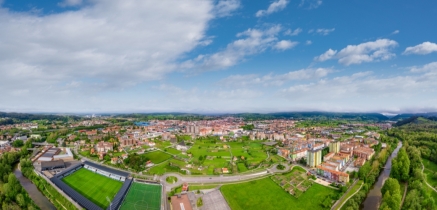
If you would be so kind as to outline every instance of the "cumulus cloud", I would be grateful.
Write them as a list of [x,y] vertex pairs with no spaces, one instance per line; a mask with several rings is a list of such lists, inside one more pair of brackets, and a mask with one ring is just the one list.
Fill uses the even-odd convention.
[[322,79],[316,82],[289,85],[291,86],[281,89],[279,95],[291,101],[301,101],[316,108],[317,106],[330,107],[328,110],[332,111],[337,108],[342,111],[351,110],[359,111],[380,110],[390,110],[398,112],[403,112],[399,110],[417,111],[419,108],[427,111],[436,110],[436,106],[428,105],[435,103],[437,100],[429,95],[435,95],[437,75],[426,72],[411,76],[407,75],[403,76],[387,76],[373,75],[373,72],[360,72],[351,75],[336,77],[329,79]]
[[65,0],[57,4],[60,6],[63,7],[78,6],[82,4],[83,2],[83,0]]
[[240,0],[220,0],[216,5],[214,9],[214,11],[217,17],[223,17],[230,16],[232,13],[233,12],[241,7],[241,3]]
[[[183,63],[180,67],[187,69],[193,68],[199,71],[204,71],[217,70],[233,66],[240,62],[248,56],[260,53],[267,49],[275,46],[277,39],[277,35],[281,30],[281,25],[277,25],[264,29],[249,29],[243,32],[237,34],[237,38],[241,38],[227,45],[227,47],[223,50],[213,54],[201,55],[194,59],[189,60]],[[282,47],[287,47],[288,43],[284,43]]]
[[312,41],[310,40],[308,40],[304,43],[307,45],[311,45],[312,43]]
[[298,42],[294,42],[289,40],[282,40],[278,42],[273,46],[274,49],[281,50],[285,50],[290,49],[294,47],[298,44]]
[[358,45],[349,45],[338,52],[335,50],[330,49],[323,54],[314,58],[315,61],[325,61],[331,59],[338,59],[339,63],[347,66],[353,64],[360,64],[364,62],[371,62],[375,61],[388,60],[396,56],[395,54],[390,51],[390,50],[399,44],[395,41],[387,39],[377,39],[379,40],[368,42],[362,43]]
[[296,36],[302,32],[302,29],[300,28],[298,28],[294,30],[290,29],[289,29],[283,33],[285,34],[283,35]]
[[318,28],[320,29],[311,29],[307,32],[310,33],[316,33],[324,36],[328,35],[334,31],[335,31],[335,28],[328,29],[322,28]]
[[[205,33],[208,23],[214,16],[210,14],[214,6],[208,1],[200,1],[186,2],[174,1],[100,0],[95,0],[90,4],[77,10],[62,13],[38,15],[32,13],[14,12],[4,8],[0,8],[0,24],[2,28],[0,35],[0,78],[1,90],[0,97],[9,98],[8,103],[15,104],[23,99],[8,95],[14,90],[22,90],[23,95],[28,90],[27,100],[31,103],[36,102],[41,106],[51,107],[45,101],[60,105],[64,103],[55,103],[54,100],[65,100],[64,95],[69,101],[74,98],[95,95],[101,91],[119,90],[152,80],[159,80],[167,74],[176,70],[181,56],[199,46],[205,39]],[[76,86],[70,86],[71,82],[75,82]]]
[[417,73],[418,72],[437,72],[437,62],[432,62],[427,64],[426,64],[422,66],[414,66],[410,68],[410,71],[413,72]]
[[261,10],[257,11],[256,16],[257,17],[265,16],[282,10],[285,9],[289,1],[287,0],[278,0],[270,4],[267,10]]
[[321,55],[314,58],[315,61],[323,62],[324,61],[331,59],[336,55],[337,51],[335,50],[330,49]]
[[279,86],[291,81],[308,80],[313,80],[322,78],[327,76],[335,70],[328,68],[308,68],[289,72],[284,74],[269,74],[261,76],[256,74],[238,75],[232,75],[218,82],[222,85],[235,87],[255,85],[260,86],[258,85],[267,86]]
[[433,52],[437,52],[437,44],[435,43],[430,42],[426,41],[428,42],[422,42],[424,43],[415,46],[409,47],[407,47],[403,53],[405,55],[414,54],[418,54],[422,55],[429,54]]
[[323,1],[321,0],[301,0],[301,4],[300,2],[299,7],[307,7],[309,9],[313,9],[317,8],[322,5]]

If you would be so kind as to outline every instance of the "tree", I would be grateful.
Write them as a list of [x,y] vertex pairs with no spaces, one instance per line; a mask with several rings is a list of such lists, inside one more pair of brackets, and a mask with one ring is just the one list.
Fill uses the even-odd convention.
[[13,142],[12,145],[14,147],[22,147],[24,144],[23,140],[17,140]]
[[385,181],[383,188],[382,187],[381,192],[384,196],[383,197],[383,201],[380,209],[396,209],[396,210],[400,209],[400,206],[402,198],[400,187],[398,180],[394,178],[390,178]]

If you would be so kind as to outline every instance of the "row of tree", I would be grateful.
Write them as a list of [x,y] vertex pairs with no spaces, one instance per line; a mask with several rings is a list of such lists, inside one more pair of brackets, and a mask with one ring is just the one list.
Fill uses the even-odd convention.
[[2,209],[12,209],[10,210],[19,209],[39,209],[31,199],[28,194],[21,185],[16,177],[13,172],[13,165],[17,163],[19,158],[20,158],[21,154],[17,152],[9,152],[3,154],[0,158],[0,204]]

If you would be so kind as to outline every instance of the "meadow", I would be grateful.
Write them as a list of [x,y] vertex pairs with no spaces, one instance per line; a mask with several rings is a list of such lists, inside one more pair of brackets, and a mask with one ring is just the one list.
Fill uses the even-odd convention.
[[149,159],[155,164],[161,163],[162,162],[166,160],[171,158],[172,156],[168,154],[161,151],[156,151],[152,152],[146,153],[141,156],[143,156]]
[[221,191],[226,199],[231,209],[236,210],[254,209],[273,210],[285,210],[283,209],[305,210],[309,209],[313,210],[324,209],[321,204],[324,199],[331,196],[336,196],[339,192],[335,190],[318,184],[314,184],[303,194],[299,198],[295,198],[280,187],[269,178],[265,178],[259,180],[238,184],[231,184],[222,186]]

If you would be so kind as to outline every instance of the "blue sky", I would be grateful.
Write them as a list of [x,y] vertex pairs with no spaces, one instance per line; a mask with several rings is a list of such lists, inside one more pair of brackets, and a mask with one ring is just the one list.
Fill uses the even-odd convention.
[[433,22],[437,19],[437,1],[356,1],[294,0],[255,1],[233,0],[197,1],[75,0],[47,1],[0,0],[0,67],[1,111],[36,112],[187,112],[210,113],[301,111],[373,112],[392,113],[437,111],[437,30]]

